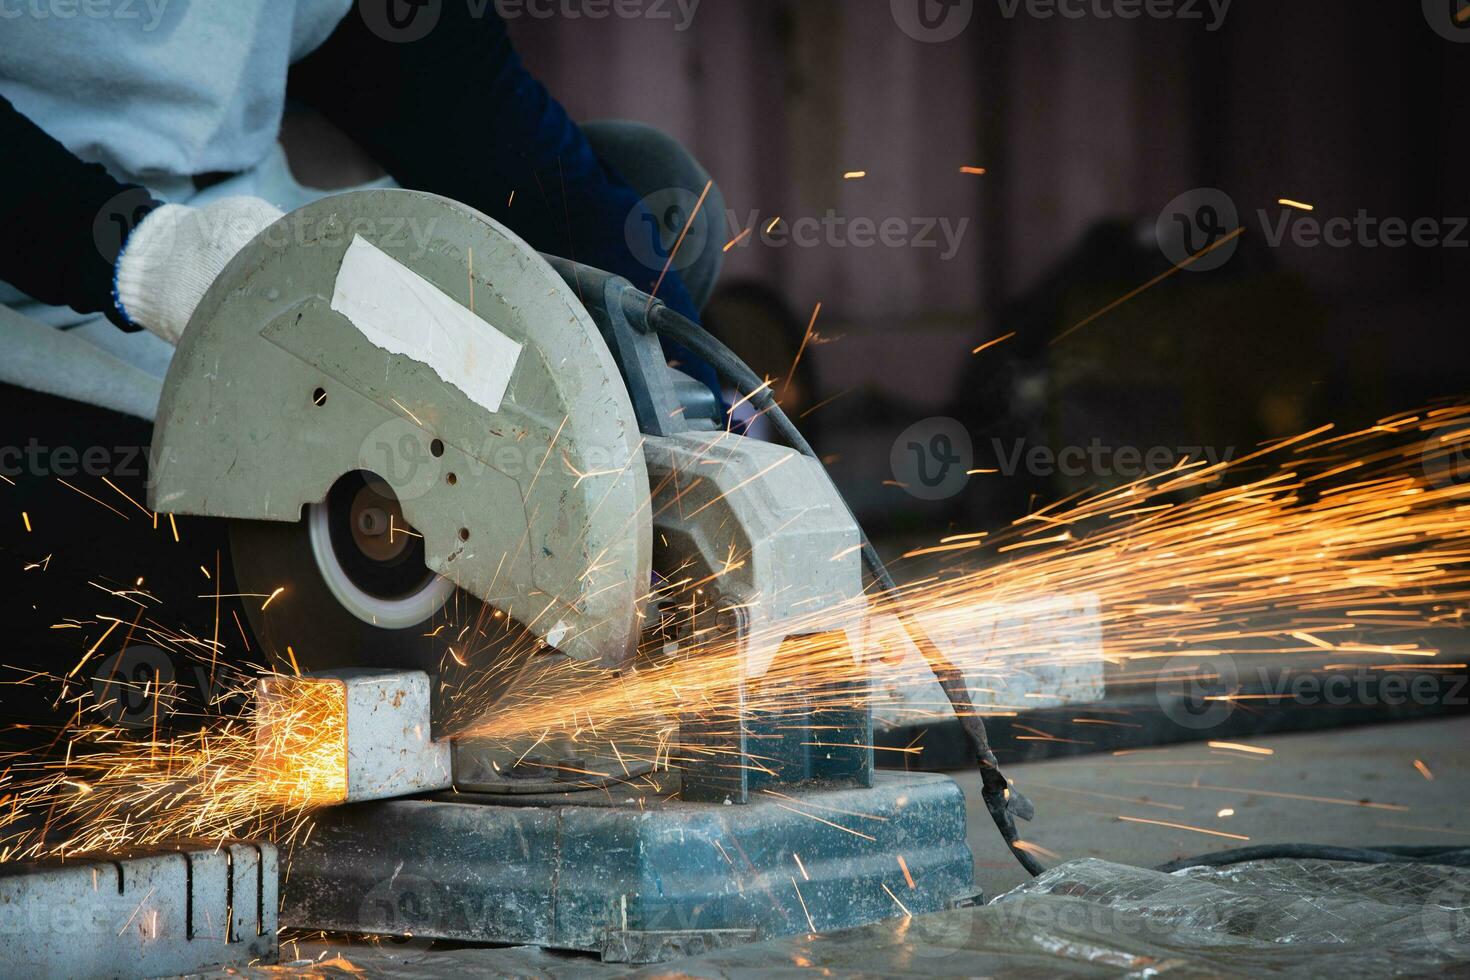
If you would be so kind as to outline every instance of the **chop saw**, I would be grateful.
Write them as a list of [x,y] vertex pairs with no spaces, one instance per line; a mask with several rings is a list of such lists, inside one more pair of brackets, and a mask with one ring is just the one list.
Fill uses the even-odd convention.
[[[451,738],[467,702],[483,713],[531,660],[556,655],[615,671],[633,665],[660,616],[658,589],[676,577],[706,583],[680,629],[728,633],[752,684],[816,621],[861,649],[865,559],[882,586],[893,587],[821,465],[749,371],[713,339],[623,279],[564,260],[542,256],[492,219],[449,199],[404,190],[370,190],[330,197],[289,215],[243,249],[209,291],[184,335],[167,378],[154,438],[150,504],[160,512],[228,519],[240,591],[270,599],[248,605],[256,638],[301,671],[373,686],[389,671],[428,675],[431,735],[452,744],[444,775],[406,787],[412,798],[356,803],[328,810],[294,856],[282,921],[300,927],[595,950],[608,959],[649,960],[738,940],[847,926],[971,900],[974,890],[963,797],[943,776],[874,773],[870,716],[864,707],[821,718],[821,739],[792,733],[793,720],[758,716],[710,727],[694,711],[678,720],[680,739],[737,763],[685,768],[670,791],[573,792],[533,773],[520,783]],[[690,347],[777,421],[789,448],[728,433],[714,394],[667,363],[660,335]],[[1003,828],[1026,804],[987,769],[987,803]],[[855,835],[825,818],[836,812],[869,817]],[[931,661],[946,682],[944,656],[930,647]],[[401,235],[410,221],[429,236]]]

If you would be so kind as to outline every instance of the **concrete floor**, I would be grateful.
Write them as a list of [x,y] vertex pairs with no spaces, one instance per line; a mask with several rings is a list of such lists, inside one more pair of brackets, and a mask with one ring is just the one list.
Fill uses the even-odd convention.
[[[1386,844],[1470,844],[1470,718],[1462,718],[1264,737],[1244,743],[1271,754],[1212,748],[1205,742],[1016,766],[1008,774],[1036,805],[1037,819],[1021,826],[1025,839],[1058,854],[1060,858],[1099,857],[1125,864],[1153,866],[1181,857],[1252,844],[1299,842],[1351,845]],[[969,840],[975,857],[977,880],[989,898],[1022,883],[1026,878],[999,840],[980,803],[978,777],[969,773],[955,774],[971,802]],[[1121,819],[1125,817],[1176,824],[1249,837],[1249,842]],[[1433,780],[1415,768],[1416,759],[1424,764]]]
[[[1037,805],[1037,819],[1024,827],[1025,839],[1054,853],[1045,862],[1099,856],[1119,863],[1152,866],[1180,857],[1243,845],[1248,837],[1249,843],[1306,842],[1352,845],[1391,844],[1470,844],[1470,717],[1269,737],[1249,741],[1250,751],[1193,744],[1016,766],[1009,775]],[[586,957],[522,949],[395,949],[388,947],[303,944],[283,950],[319,964],[317,975],[349,975],[348,967],[324,967],[337,956],[373,976],[426,977],[453,974],[472,976],[609,976],[630,972]],[[979,800],[979,780],[972,772],[955,775],[970,800],[969,837],[976,861],[976,879],[989,898],[1022,883],[1026,877],[1003,847]],[[792,970],[792,958],[780,940],[770,944],[771,962]],[[739,965],[714,966],[720,975],[749,974],[749,947]],[[669,975],[667,967],[647,975]]]

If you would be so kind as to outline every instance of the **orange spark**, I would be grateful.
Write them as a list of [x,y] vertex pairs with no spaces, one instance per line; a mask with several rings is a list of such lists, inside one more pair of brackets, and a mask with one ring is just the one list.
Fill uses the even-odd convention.
[[[904,914],[908,918],[912,918],[912,914],[910,911],[891,889],[889,889],[886,883],[880,882],[882,888]],[[912,882],[909,886],[912,887]]]
[[1054,345],[1070,335],[1109,313],[1145,292],[1219,248],[1234,240],[1244,233],[1245,227],[1241,226],[1183,261],[1174,265],[1168,270],[1070,327],[1052,340],[1049,344]]
[[1274,749],[1222,741],[1210,741],[1206,744],[1211,748],[1223,749],[1267,756],[1274,755]]
[[1036,843],[1021,840],[1017,840],[1014,846],[1020,850],[1039,855],[1049,860],[1060,861],[1062,856]]
[[1016,332],[1013,331],[1000,337],[984,343],[972,350],[972,355],[977,355],[1010,339],[1016,336]]
[[908,887],[910,890],[914,890],[916,886],[905,859],[902,854],[897,854],[897,861],[901,869]]
[[1235,834],[1188,825],[1150,819],[1119,815],[1118,820],[1129,822],[1152,825],[1243,841],[1251,840],[1248,836]]
[[810,932],[814,934],[816,931],[815,926],[803,897],[794,876],[791,876],[790,879],[808,923]]
[[727,253],[752,234],[753,228],[746,228],[739,233],[736,237],[732,239],[723,247],[723,251]]
[[712,178],[706,184],[696,204],[679,235],[650,294],[650,303],[657,294],[687,236],[703,206],[713,186]]

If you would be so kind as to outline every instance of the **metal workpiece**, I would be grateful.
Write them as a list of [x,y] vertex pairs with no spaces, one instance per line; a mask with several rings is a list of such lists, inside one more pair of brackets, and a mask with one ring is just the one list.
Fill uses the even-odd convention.
[[278,857],[274,845],[253,841],[96,859],[0,865],[0,973],[35,980],[173,976],[211,969],[274,963],[278,954]]
[[[261,681],[257,711],[257,741],[266,752],[281,744],[280,737],[270,729],[274,725],[302,725],[306,715],[322,737],[342,740],[340,777],[332,773],[323,783],[342,786],[342,803],[387,799],[450,788],[452,780],[449,742],[433,740],[431,732],[431,680],[423,672],[364,669],[346,669],[298,677],[274,677]],[[322,719],[318,707],[344,713],[341,719]]]
[[[366,471],[385,483],[422,545],[426,567],[512,617],[570,657],[618,666],[634,654],[639,636],[638,604],[650,581],[652,528],[646,517],[649,493],[637,419],[607,344],[573,291],[525,242],[485,215],[445,198],[400,189],[337,194],[295,212],[240,251],[206,293],[184,334],[166,379],[153,444],[151,506],[160,512],[259,522],[303,522],[343,478]],[[381,644],[353,648],[331,663],[310,662],[335,641],[329,634],[294,644],[307,669],[365,665],[433,669],[432,663],[382,663]],[[346,276],[349,254],[360,242],[378,252],[404,286],[392,302],[379,302],[370,278]],[[401,333],[388,340],[355,310],[368,310]],[[502,376],[504,391],[478,392],[473,380]],[[401,234],[408,224],[427,230],[422,241]],[[489,337],[501,355],[482,357]],[[294,601],[289,587],[275,605]]]
[[610,791],[528,798],[518,805],[490,804],[466,794],[339,807],[322,813],[310,838],[296,848],[284,895],[283,920],[291,927],[594,951],[610,961],[653,961],[760,938],[836,929],[945,908],[973,897],[973,861],[966,841],[964,797],[953,781],[939,775],[878,773],[871,789],[800,788],[777,795],[758,794],[747,806],[710,806],[665,800],[658,792],[622,787]]

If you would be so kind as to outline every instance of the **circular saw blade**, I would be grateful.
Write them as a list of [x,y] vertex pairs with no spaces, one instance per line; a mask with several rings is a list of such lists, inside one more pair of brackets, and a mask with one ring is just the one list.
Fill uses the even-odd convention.
[[398,626],[376,625],[353,613],[333,594],[314,551],[308,524],[237,520],[229,522],[230,557],[239,591],[246,596],[243,606],[254,641],[284,671],[305,673],[344,668],[373,668],[423,671],[436,678],[435,737],[452,732],[498,702],[539,654],[542,644],[525,627],[462,590],[454,589],[419,622]]

